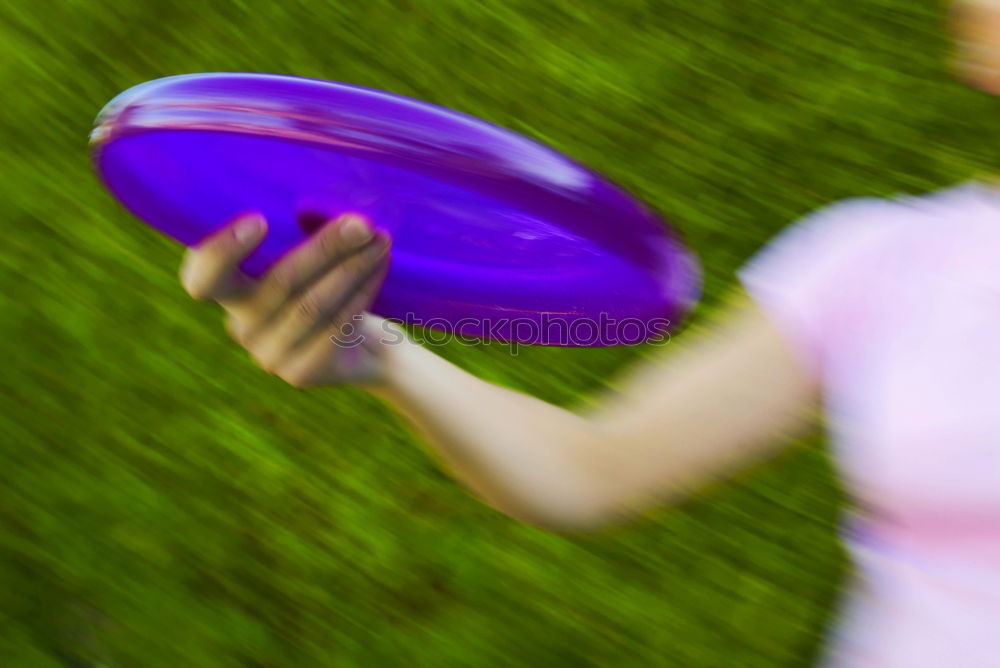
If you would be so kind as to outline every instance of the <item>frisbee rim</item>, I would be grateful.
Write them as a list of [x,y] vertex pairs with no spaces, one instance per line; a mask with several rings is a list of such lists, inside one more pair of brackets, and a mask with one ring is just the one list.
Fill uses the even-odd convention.
[[[336,145],[339,135],[335,135],[333,142],[323,140],[325,126],[319,121],[311,128],[317,132],[295,135],[280,127],[273,133],[259,131],[261,126],[233,127],[232,116],[223,115],[220,122],[206,122],[197,127],[178,123],[167,114],[157,121],[156,114],[164,110],[189,108],[197,112],[205,110],[202,105],[150,104],[150,96],[177,86],[201,83],[270,82],[281,85],[302,81],[319,88],[369,96],[390,105],[402,105],[409,109],[417,109],[447,123],[459,122],[474,131],[542,151],[590,180],[590,185],[604,189],[611,199],[587,203],[591,216],[577,226],[568,227],[563,216],[541,213],[545,220],[574,233],[601,215],[624,214],[647,232],[644,239],[632,239],[621,245],[657,251],[645,257],[625,256],[597,240],[602,250],[628,263],[653,282],[662,283],[662,314],[678,321],[691,310],[700,295],[701,271],[697,261],[680,240],[679,234],[619,186],[540,142],[473,116],[424,101],[361,86],[306,77],[248,73],[202,73],[167,77],[142,83],[113,97],[100,112],[90,139],[91,157],[100,179],[119,203],[145,223],[166,232],[134,212],[104,166],[103,158],[106,150],[118,139],[161,131],[200,132],[243,136],[298,144],[358,157],[421,174],[481,195],[493,196],[477,188],[482,182],[471,179],[467,169],[457,169],[454,161],[412,166],[412,155],[396,161],[391,154],[360,141],[353,147]],[[503,181],[506,186],[524,176],[483,162],[474,164],[486,178]],[[567,193],[529,183],[531,195],[561,202],[567,198]],[[233,113],[250,114],[256,118],[267,110],[246,107]],[[550,283],[554,295],[565,291]],[[516,207],[532,215],[531,207]],[[487,308],[485,299],[480,299],[480,307]],[[136,114],[140,112],[146,114],[137,121]]]

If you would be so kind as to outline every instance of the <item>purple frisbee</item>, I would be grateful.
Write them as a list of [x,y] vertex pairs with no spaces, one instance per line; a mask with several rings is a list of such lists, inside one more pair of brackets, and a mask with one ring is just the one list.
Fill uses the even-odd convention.
[[113,98],[99,114],[91,139],[95,168],[108,189],[130,212],[160,232],[190,247],[243,213],[258,210],[269,219],[269,235],[241,267],[256,278],[328,219],[349,211],[363,213],[394,240],[391,267],[372,311],[382,316],[461,335],[526,344],[582,346],[628,345],[657,338],[695,303],[700,285],[697,262],[661,220],[615,185],[543,145],[473,117],[427,103],[379,91],[315,79],[264,74],[212,73],[167,77],[136,86]]

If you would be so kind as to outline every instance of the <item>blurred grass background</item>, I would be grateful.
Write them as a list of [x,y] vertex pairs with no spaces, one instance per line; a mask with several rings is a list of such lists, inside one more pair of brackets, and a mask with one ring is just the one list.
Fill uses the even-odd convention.
[[[260,71],[319,77],[384,89],[459,109],[535,137],[608,175],[670,218],[699,252],[707,273],[702,318],[732,282],[734,269],[789,221],[833,199],[937,189],[997,164],[995,101],[950,79],[943,5],[929,0],[746,0],[381,0],[284,3],[72,0],[0,3],[0,304],[0,346],[0,664],[7,666],[328,666],[808,666],[817,650],[846,565],[834,534],[842,498],[819,441],[677,509],[601,535],[562,537],[518,525],[477,502],[436,469],[402,424],[370,397],[350,388],[298,392],[256,370],[224,335],[217,310],[188,300],[174,278],[181,250],[128,217],[95,182],[85,141],[95,114],[115,93],[150,78],[197,71]],[[451,347],[442,352],[485,377],[568,406],[613,381],[615,372],[646,350],[525,349],[513,360],[503,346]]]

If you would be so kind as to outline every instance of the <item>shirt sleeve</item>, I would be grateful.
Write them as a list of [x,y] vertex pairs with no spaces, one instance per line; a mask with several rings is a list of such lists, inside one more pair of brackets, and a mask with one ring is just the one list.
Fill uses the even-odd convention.
[[745,264],[738,272],[740,282],[753,300],[768,316],[788,341],[815,379],[822,379],[831,352],[836,342],[858,328],[856,303],[865,297],[864,284],[879,254],[874,252],[885,232],[887,220],[892,214],[890,201],[872,198],[856,198],[834,203],[807,215],[778,235]]

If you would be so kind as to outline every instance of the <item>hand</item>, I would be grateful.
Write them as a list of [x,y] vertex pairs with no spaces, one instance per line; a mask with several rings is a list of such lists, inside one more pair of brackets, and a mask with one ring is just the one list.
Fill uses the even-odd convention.
[[249,351],[257,366],[299,388],[338,383],[368,384],[379,380],[385,335],[372,325],[386,322],[365,312],[375,297],[389,265],[389,238],[374,232],[364,217],[351,214],[329,222],[277,264],[261,280],[252,280],[239,270],[239,264],[265,237],[267,225],[262,215],[243,216],[187,253],[181,271],[181,282],[188,293],[197,300],[215,300],[228,312],[227,328],[232,338]]

